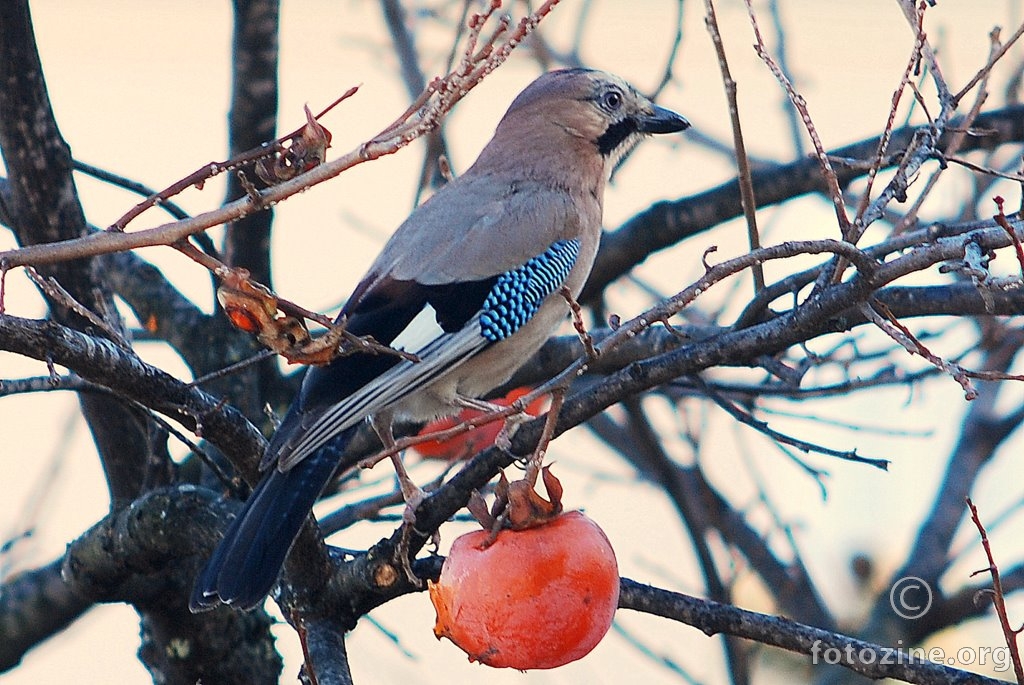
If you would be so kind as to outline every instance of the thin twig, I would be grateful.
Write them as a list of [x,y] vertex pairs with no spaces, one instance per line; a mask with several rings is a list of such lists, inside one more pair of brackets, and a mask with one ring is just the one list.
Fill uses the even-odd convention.
[[1014,247],[1016,257],[1021,270],[1022,277],[1024,277],[1024,248],[1014,229],[1010,224],[1004,212],[1004,200],[1001,196],[997,196],[992,199],[997,206],[998,212],[993,218],[1000,227],[1004,229],[1011,239]]
[[751,25],[756,38],[755,51],[786,91],[792,103],[797,110],[812,142],[817,160],[821,169],[840,228],[840,234],[845,240],[856,242],[852,224],[847,214],[841,188],[836,175],[809,112],[805,98],[796,91],[792,83],[770,55],[761,35],[753,5],[751,0],[745,0]]
[[674,79],[673,69],[682,41],[683,35],[684,15],[685,17],[684,8],[685,4],[683,0],[677,0],[676,7],[675,33],[672,40],[668,56],[665,63],[665,67],[658,85],[654,89],[651,94],[652,101],[657,98],[668,84]]
[[[170,198],[193,186],[201,189],[205,181],[221,173],[238,169],[243,166],[270,158],[282,150],[283,144],[301,135],[306,128],[305,125],[284,136],[239,154],[222,162],[211,162],[159,192],[154,193],[133,207],[106,230],[119,232],[124,230],[130,222],[151,207],[163,204]],[[312,118],[318,120],[343,101],[353,96],[359,87],[351,87]]]
[[[952,134],[949,142],[941,152],[941,159],[947,162],[953,162],[968,168],[973,167],[972,163],[954,157],[966,141],[972,125],[979,115],[988,95],[987,88],[987,79],[985,79],[969,112],[961,120]],[[946,168],[947,164],[941,164],[930,176],[912,205],[894,228],[893,233],[897,235],[915,222],[924,203],[928,199]],[[991,41],[990,51],[994,51],[998,46],[998,30],[994,30],[990,35]],[[915,46],[919,56],[924,39],[923,25]],[[972,170],[984,173],[979,167]],[[1001,175],[993,170],[992,176]]]
[[1024,24],[1022,24],[1006,42],[995,53],[991,54],[986,65],[981,68],[969,81],[962,89],[953,96],[954,102],[958,104],[963,97],[981,81],[987,78],[993,67],[1024,34]]
[[[73,169],[94,178],[146,197],[157,196],[159,192],[139,182],[75,159],[73,163]],[[176,219],[184,219],[189,216],[187,212],[176,204],[167,200],[162,200],[153,203]]]
[[[856,211],[855,223],[862,232],[866,227],[863,223],[864,216],[869,204],[875,179],[886,155],[894,126],[899,104],[915,69],[920,63],[920,56],[924,41],[923,24],[919,23],[919,28],[911,54],[903,73],[899,84],[893,93],[888,117],[886,124],[880,137],[876,154],[869,168],[866,180],[866,186]],[[923,11],[920,16],[923,22]]]
[[[439,124],[442,117],[487,75],[505,61],[513,49],[521,43],[559,1],[548,0],[523,19],[501,44],[475,51],[476,39],[470,42],[474,49],[445,77],[434,80],[415,103],[377,135],[335,160],[327,162],[293,178],[261,191],[259,207],[246,197],[188,219],[133,232],[105,231],[70,240],[29,246],[0,252],[0,270],[31,264],[41,265],[146,247],[171,245],[191,235],[240,218],[260,208],[273,205],[337,176],[355,166],[396,152]],[[471,35],[478,35],[483,26],[474,25]]]
[[993,585],[992,596],[997,616],[1013,663],[1015,676],[1018,685],[1024,685],[1024,671],[1017,641],[1017,636],[1024,631],[1024,627],[1015,629],[1010,626],[999,569],[993,555],[987,533],[980,519],[978,510],[971,498],[967,496],[966,503],[971,513],[971,518],[977,529],[988,561],[988,567],[974,572],[971,577],[988,572],[991,576]]
[[199,377],[187,384],[187,387],[195,387],[200,386],[213,380],[225,377],[249,367],[253,365],[275,356],[277,354],[272,350],[264,349],[247,358]]
[[[780,12],[780,0],[769,0],[768,6],[775,34],[775,44],[778,64],[781,70],[791,82],[795,81],[793,73],[788,64],[787,31]],[[799,158],[805,156],[805,144],[800,133],[800,121],[797,112],[791,107],[783,107],[784,112],[790,131],[794,148],[795,157]]]
[[593,338],[587,329],[583,319],[582,308],[571,292],[567,287],[563,286],[559,289],[559,294],[564,298],[569,305],[573,326],[583,345],[586,353],[589,359],[596,360],[598,356],[598,353],[594,346]]
[[1008,172],[977,164],[961,157],[951,156],[943,151],[942,158],[943,161],[961,166],[972,171],[994,178],[999,178],[1019,183],[1024,183],[1024,173],[1019,172]]
[[62,306],[82,317],[102,331],[119,346],[127,350],[132,348],[121,332],[115,327],[79,302],[52,277],[44,277],[33,267],[27,266],[25,270],[30,279],[47,295],[57,304]]
[[397,439],[394,440],[394,444],[359,462],[359,468],[371,468],[379,462],[418,444],[426,442],[443,442],[481,426],[522,414],[528,405],[542,396],[550,393],[549,390],[538,388],[518,398],[506,406],[493,404],[479,415],[463,420],[452,427]]
[[757,419],[749,412],[745,411],[704,383],[700,376],[693,376],[691,381],[702,390],[708,398],[739,422],[752,428],[774,441],[791,446],[805,453],[815,452],[849,461],[866,464],[887,471],[890,460],[865,457],[857,454],[856,450],[837,450],[796,438],[770,428],[767,422]]
[[557,388],[551,392],[551,405],[545,416],[543,431],[533,452],[528,461],[524,478],[531,486],[535,486],[543,468],[543,463],[549,445],[553,437],[565,398],[566,392],[564,388]]
[[[860,304],[859,310],[873,323],[888,336],[912,354],[916,354],[922,357],[937,368],[947,373],[959,383],[965,392],[965,399],[974,401],[978,396],[978,391],[970,381],[971,374],[958,364],[946,360],[932,352],[912,334],[910,330],[896,319],[888,309],[881,302],[877,302]],[[880,314],[877,310],[881,310],[884,314]]]
[[[705,22],[715,48],[728,103],[733,136],[742,208],[745,216],[750,249],[754,250],[761,247],[756,215],[756,203],[749,161],[746,151],[738,108],[737,85],[731,75],[712,0],[705,0]],[[765,286],[763,267],[759,263],[753,265],[751,270],[755,293],[760,292]]]

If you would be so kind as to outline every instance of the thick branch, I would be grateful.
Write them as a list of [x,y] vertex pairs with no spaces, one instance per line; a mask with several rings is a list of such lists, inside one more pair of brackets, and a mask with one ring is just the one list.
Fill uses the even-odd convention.
[[247,474],[255,478],[257,464],[265,444],[264,438],[247,420],[234,409],[198,388],[193,387],[146,363],[133,354],[105,340],[92,337],[53,323],[0,315],[0,349],[43,361],[49,361],[72,369],[83,378],[174,419],[213,442],[237,465],[248,465]]
[[82,615],[93,603],[63,581],[61,574],[61,559],[40,568],[20,573],[0,585],[0,596],[3,600],[0,604],[0,674],[17,666],[28,651],[42,641],[62,630]]
[[[278,683],[282,660],[273,647],[270,618],[262,610],[243,614],[226,609],[194,616],[186,604],[195,574],[215,542],[215,532],[224,524],[230,504],[217,499],[210,491],[188,486],[150,492],[124,509],[106,517],[72,543],[64,560],[63,574],[74,589],[96,601],[129,603],[143,611],[141,657],[157,682],[176,684],[201,682]],[[232,651],[217,648],[225,643],[233,645]]]
[[[35,40],[27,1],[0,2],[0,147],[9,176],[9,191],[4,196],[9,221],[22,245],[36,245],[84,237],[88,230],[72,176],[72,160],[70,150],[60,133],[51,107]],[[144,427],[115,398],[84,394],[80,399],[82,409],[99,451],[112,499],[125,502],[139,492],[148,456]],[[51,265],[41,270],[44,275],[52,277],[78,302],[116,327],[119,323],[111,294],[104,287],[95,260],[80,260]],[[87,319],[49,298],[52,315],[56,320],[81,330],[93,328]]]
[[[278,93],[277,69],[278,57],[279,0],[234,0],[232,91],[228,131],[230,157],[257,147],[263,142],[275,139]],[[230,266],[246,268],[255,280],[271,288],[270,238],[273,212],[269,209],[239,218],[228,224],[225,239],[225,260]],[[230,174],[228,178],[227,201],[235,201],[246,194],[237,174]],[[298,112],[289,114],[296,118]]]
[[925,685],[996,685],[1004,682],[920,659],[887,646],[874,644],[798,623],[782,617],[765,615],[660,589],[623,579],[619,606],[679,621],[698,628],[709,635],[725,633],[810,656],[820,665],[837,658],[842,666],[872,679],[890,678]]

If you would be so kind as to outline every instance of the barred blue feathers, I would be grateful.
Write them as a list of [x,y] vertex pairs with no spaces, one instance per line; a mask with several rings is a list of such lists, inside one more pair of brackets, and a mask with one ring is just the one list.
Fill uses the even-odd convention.
[[481,335],[488,340],[495,342],[508,338],[532,318],[544,300],[562,285],[572,268],[578,256],[580,245],[578,239],[556,241],[546,251],[513,270],[501,274],[489,292],[482,306],[480,318]]

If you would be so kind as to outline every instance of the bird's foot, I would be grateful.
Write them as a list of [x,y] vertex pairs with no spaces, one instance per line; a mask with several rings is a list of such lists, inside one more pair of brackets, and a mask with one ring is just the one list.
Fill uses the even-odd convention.
[[427,493],[409,478],[403,467],[398,476],[399,483],[405,503],[405,508],[403,512],[403,521],[411,525],[415,523],[415,512],[419,505],[427,498]]
[[520,426],[536,418],[526,412],[511,415],[505,418],[503,424],[496,437],[494,444],[500,449],[507,452],[511,447],[511,440]]

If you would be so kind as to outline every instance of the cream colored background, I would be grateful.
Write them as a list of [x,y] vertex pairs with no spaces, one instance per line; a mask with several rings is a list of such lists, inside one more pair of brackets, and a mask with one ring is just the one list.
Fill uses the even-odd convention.
[[[36,31],[57,119],[77,158],[160,188],[211,160],[224,159],[230,37],[230,3],[193,0],[138,2],[42,0],[33,4]],[[928,434],[912,439],[799,426],[800,436],[894,460],[889,474],[812,457],[831,473],[828,502],[821,501],[816,487],[772,449],[713,412],[702,419],[714,440],[702,446],[704,463],[714,482],[741,501],[754,497],[754,472],[790,521],[823,594],[845,620],[863,606],[847,569],[852,552],[866,551],[885,572],[900,562],[941,470],[964,405],[956,383],[944,378],[913,394],[893,390],[843,403],[822,401],[814,413]],[[46,562],[107,510],[103,479],[72,396],[58,393],[0,400],[1,540],[33,523],[36,534],[0,560],[2,574]],[[879,132],[914,38],[893,1],[783,1],[792,65],[826,146],[833,147]],[[409,210],[421,153],[414,147],[321,185],[279,207],[275,232],[275,285],[280,292],[313,308],[331,308],[346,294],[383,240]],[[359,95],[324,119],[339,152],[354,147],[405,108],[405,96],[376,2],[294,0],[283,3],[280,128],[287,131],[301,123],[304,102],[317,109],[354,84],[363,84]],[[591,656],[561,670],[524,675],[468,665],[460,651],[431,637],[433,613],[424,594],[395,601],[371,616],[397,635],[404,652],[365,619],[354,633],[349,650],[356,683],[457,682],[529,683],[678,682],[613,631]],[[605,528],[618,550],[623,575],[683,591],[702,593],[685,534],[659,491],[635,482],[632,470],[604,455],[581,429],[554,447],[572,506],[584,506]],[[23,665],[3,677],[5,683],[145,683],[149,677],[134,657],[138,628],[133,612],[124,606],[102,606],[26,657]],[[675,8],[670,0],[627,2],[595,1],[584,55],[593,65],[616,72],[645,90],[656,84],[667,52]],[[606,225],[613,226],[654,199],[685,195],[729,178],[730,162],[664,139],[646,146],[607,195]],[[749,152],[786,158],[791,154],[779,104],[783,95],[750,48],[753,40],[742,2],[722,0],[717,8],[740,92]],[[965,82],[985,59],[990,28],[1002,23],[1008,36],[1022,16],[1013,0],[947,0],[929,12],[929,34],[942,48],[947,77],[953,85]],[[728,117],[700,3],[688,2],[684,46],[678,61],[679,84],[661,98],[706,133],[728,139]],[[536,75],[536,67],[520,55],[460,104],[447,127],[456,172],[469,164],[513,95]],[[654,651],[680,663],[700,682],[722,682],[719,643],[689,627],[623,612],[619,621]],[[650,260],[644,275],[667,289],[678,290],[700,273],[699,255],[709,244],[719,245],[718,258],[743,251],[742,228],[733,224],[692,241],[687,262],[676,252]],[[806,225],[804,237],[837,234],[828,208],[813,199],[797,210],[765,211],[763,226]],[[203,303],[210,303],[208,276],[170,250],[150,249],[141,253],[166,269],[180,287]],[[996,510],[1020,496],[1013,457],[1006,455],[982,477],[978,498]],[[88,179],[80,182],[90,221],[106,226],[136,200]],[[23,316],[42,316],[39,298],[18,274],[10,274],[7,287],[6,311]],[[571,31],[580,4],[565,0],[544,26],[553,41]],[[44,366],[0,352],[0,378],[45,374]],[[288,659],[283,680],[290,683],[301,661],[293,633],[282,624],[278,643]],[[990,622],[953,639],[956,646],[1002,644]],[[435,61],[425,67],[429,74],[441,68],[447,33],[417,36]],[[220,184],[181,199],[186,208],[197,212],[221,201]],[[357,546],[378,539],[384,530],[368,527],[342,534],[336,544]],[[752,580],[739,582],[741,604],[770,611]],[[184,377],[181,363],[155,346],[142,347],[149,359]],[[995,543],[1009,556],[1020,550],[1014,535],[995,533]],[[972,555],[954,585],[982,563]],[[1015,207],[1020,191],[1010,186],[1003,193]],[[13,245],[9,234],[0,232],[0,247]],[[137,226],[164,220],[148,213]],[[749,462],[737,456],[742,447],[754,453]],[[622,315],[634,314],[623,294]]]

